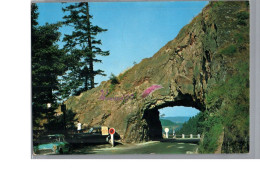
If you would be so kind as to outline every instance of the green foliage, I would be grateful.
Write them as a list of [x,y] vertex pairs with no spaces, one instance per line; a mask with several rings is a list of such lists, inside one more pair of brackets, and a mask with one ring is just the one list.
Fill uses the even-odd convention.
[[249,19],[249,12],[243,11],[241,13],[240,11],[237,15],[237,18],[240,20],[244,20]]
[[[225,128],[224,132],[225,136],[222,148],[223,151],[227,153],[234,153],[249,152],[249,68],[248,61],[243,61],[241,60],[234,64],[232,73],[227,75],[227,81],[217,82],[207,93],[206,97],[207,109],[212,113],[205,116],[205,122],[201,123],[202,128],[204,128],[204,139],[203,144],[201,144],[200,150],[204,153],[213,152],[216,146],[212,145],[216,142],[217,135],[219,135],[220,125]],[[212,135],[216,132],[216,136],[213,139]],[[213,126],[218,125],[215,127]]]
[[176,123],[167,119],[164,119],[160,118],[161,126],[162,124],[163,131],[163,133],[165,128],[169,128],[169,133],[173,133],[173,130],[177,130],[177,129],[182,127],[182,124],[178,123]]
[[115,89],[116,85],[120,83],[117,77],[118,76],[115,76],[112,72],[110,78],[109,76],[111,83],[109,86],[108,95],[112,93]]
[[[241,13],[240,7],[245,8],[244,2],[210,2],[214,7],[211,12],[214,22],[217,26],[217,32],[213,33],[214,29],[207,29],[207,35],[211,35],[211,37],[205,37],[203,41],[204,50],[216,51],[213,57],[212,63],[223,65],[214,80],[209,79],[205,98],[206,110],[203,114],[203,121],[200,121],[197,126],[202,133],[203,140],[200,144],[199,149],[200,153],[214,153],[222,142],[222,152],[229,153],[244,153],[249,151],[249,56],[248,52],[249,40],[249,32],[248,21],[249,15],[248,11],[242,11]],[[238,21],[230,21],[224,18],[224,16],[235,17]],[[219,49],[215,50],[213,43],[210,44],[215,38],[217,42]],[[222,6],[226,8],[232,8],[232,13],[224,10]],[[194,77],[198,75],[197,69],[194,69]],[[224,140],[220,142],[220,138],[224,132]],[[225,20],[226,22],[222,28],[220,23]],[[234,40],[229,39],[234,37]],[[216,56],[223,56],[217,58]]]
[[112,72],[109,78],[111,80],[111,84],[116,85],[114,84],[119,84],[119,80],[118,80],[117,76],[115,76]]
[[224,2],[218,1],[219,2],[214,2],[213,7],[214,8],[216,8],[220,6],[224,5]]
[[63,88],[67,90],[72,90],[71,94],[78,94],[83,91],[90,89],[95,87],[94,77],[97,75],[101,75],[105,76],[104,71],[100,70],[94,70],[94,63],[99,63],[103,62],[99,59],[97,59],[97,56],[105,56],[109,55],[109,51],[102,51],[99,45],[103,45],[100,39],[96,39],[97,34],[107,31],[106,29],[103,29],[97,26],[92,25],[91,21],[92,17],[89,13],[89,7],[88,2],[83,2],[79,3],[71,4],[62,10],[67,14],[63,17],[65,25],[73,28],[71,35],[65,34],[63,41],[66,43],[64,47],[69,55],[70,60],[73,64],[68,70],[66,76],[65,74],[62,78],[65,83]]
[[220,140],[220,136],[223,131],[223,128],[222,121],[221,117],[213,116],[207,116],[205,119],[205,121],[200,123],[200,125],[204,127],[204,135],[199,147],[199,152],[202,153],[214,153],[217,149],[219,146],[221,142],[218,140]]
[[230,44],[230,45],[224,48],[220,51],[220,53],[227,56],[231,56],[235,54],[233,53],[236,53],[237,49],[236,45],[232,44]]
[[195,116],[190,118],[187,122],[184,123],[180,129],[176,130],[176,134],[179,135],[184,134],[188,135],[186,134],[202,134],[203,131],[202,130],[199,126],[199,122],[203,121],[203,113],[201,112]]
[[219,145],[219,138],[223,130],[222,122],[222,118],[218,116],[210,116],[209,111],[204,111],[206,112],[201,112],[197,115],[193,117],[191,117],[188,121],[183,124],[182,128],[181,128],[175,131],[177,135],[186,134],[195,134],[193,135],[199,134],[203,134],[203,138],[201,142],[200,141],[199,149],[200,153],[214,153]]
[[[212,91],[210,93],[206,94],[206,101],[207,107],[209,111],[214,112],[218,109],[219,109],[222,104],[222,102],[224,99],[224,93],[222,88],[218,88],[217,90],[216,85],[217,84],[213,85],[213,83],[211,87],[210,87]],[[218,83],[218,87],[223,87],[223,82],[219,84]]]
[[[31,17],[32,25],[32,34],[31,32],[32,40],[32,98],[33,120],[33,125],[39,125],[40,121],[45,118],[48,118],[48,122],[54,118],[54,112],[57,107],[57,95],[60,90],[58,79],[58,76],[62,75],[65,71],[67,66],[65,59],[65,54],[64,50],[60,49],[57,43],[59,41],[61,33],[58,31],[61,25],[62,24],[46,24],[42,26],[39,26],[37,21],[38,17],[37,9],[38,9],[36,4],[32,4],[32,19]],[[51,108],[47,108],[47,103],[51,103]]]
[[137,93],[136,91],[133,95],[133,99],[136,99],[137,97]]
[[39,15],[38,10],[38,6],[34,3],[32,3],[31,8],[31,22],[32,30],[34,31],[38,25],[38,24],[37,20]]
[[70,131],[72,131],[76,129],[74,125],[74,124],[77,120],[76,118],[76,114],[70,110],[68,108],[65,112],[65,116],[64,117],[64,113],[61,115],[57,116],[55,120],[50,121],[49,123],[45,125],[46,130],[47,128],[48,134],[66,134]]
[[225,131],[225,140],[223,145],[223,149],[228,153],[235,152],[249,152],[249,66],[247,62],[241,61],[235,65],[236,70],[230,79],[226,82],[226,90],[227,92],[225,96],[226,97],[226,101],[222,108],[221,113],[224,119],[223,123],[226,126]]
[[236,33],[235,35],[235,39],[238,45],[239,44],[244,44],[246,41],[245,34],[241,33]]
[[238,19],[238,25],[244,25],[245,26],[247,24],[245,20]]
[[160,120],[162,127],[176,126],[177,126],[177,124],[169,120],[165,119],[160,119]]

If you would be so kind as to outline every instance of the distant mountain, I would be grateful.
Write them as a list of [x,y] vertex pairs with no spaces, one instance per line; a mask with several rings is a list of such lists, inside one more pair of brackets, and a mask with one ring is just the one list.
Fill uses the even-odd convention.
[[187,122],[190,118],[191,117],[186,117],[180,116],[178,117],[161,117],[160,119],[163,130],[162,132],[164,132],[165,127],[166,128],[170,128],[169,133],[172,133],[174,128],[174,130],[182,128],[183,123]]
[[182,124],[184,123],[176,123],[169,120],[164,119],[160,118],[161,123],[163,131],[162,129],[163,134],[165,129],[165,128],[169,128],[169,133],[172,133],[173,131],[174,130],[182,128]]
[[183,124],[183,123],[188,121],[190,118],[191,117],[180,116],[176,116],[178,117],[163,117],[159,119],[167,120],[171,121],[177,124]]
[[175,126],[179,125],[178,124],[173,122],[169,120],[164,119],[160,119],[162,127]]

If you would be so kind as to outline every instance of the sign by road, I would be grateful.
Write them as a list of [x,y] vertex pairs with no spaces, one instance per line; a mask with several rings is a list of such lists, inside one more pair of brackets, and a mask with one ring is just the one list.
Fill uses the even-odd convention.
[[113,148],[114,146],[114,139],[115,129],[114,128],[110,128],[109,131],[110,136],[111,134],[111,144]]
[[165,128],[166,136],[167,139],[168,137],[169,128]]
[[108,127],[103,126],[102,125],[101,130],[102,135],[108,135],[109,134],[108,129]]
[[110,128],[109,131],[110,134],[113,135],[115,134],[115,129],[114,128]]

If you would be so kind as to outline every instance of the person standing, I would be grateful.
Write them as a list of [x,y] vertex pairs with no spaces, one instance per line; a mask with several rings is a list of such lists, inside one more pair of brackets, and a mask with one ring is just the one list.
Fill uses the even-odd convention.
[[82,128],[82,124],[78,121],[77,126],[77,132],[80,133]]

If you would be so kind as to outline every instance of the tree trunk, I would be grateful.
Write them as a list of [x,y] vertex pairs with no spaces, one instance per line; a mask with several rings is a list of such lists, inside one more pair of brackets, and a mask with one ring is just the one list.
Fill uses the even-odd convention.
[[91,89],[94,88],[94,75],[93,64],[92,49],[91,34],[90,18],[89,13],[89,7],[88,2],[86,2],[86,6],[87,12],[86,11],[87,16],[87,20],[88,34],[88,44],[90,52],[89,57],[89,62],[90,82]]

